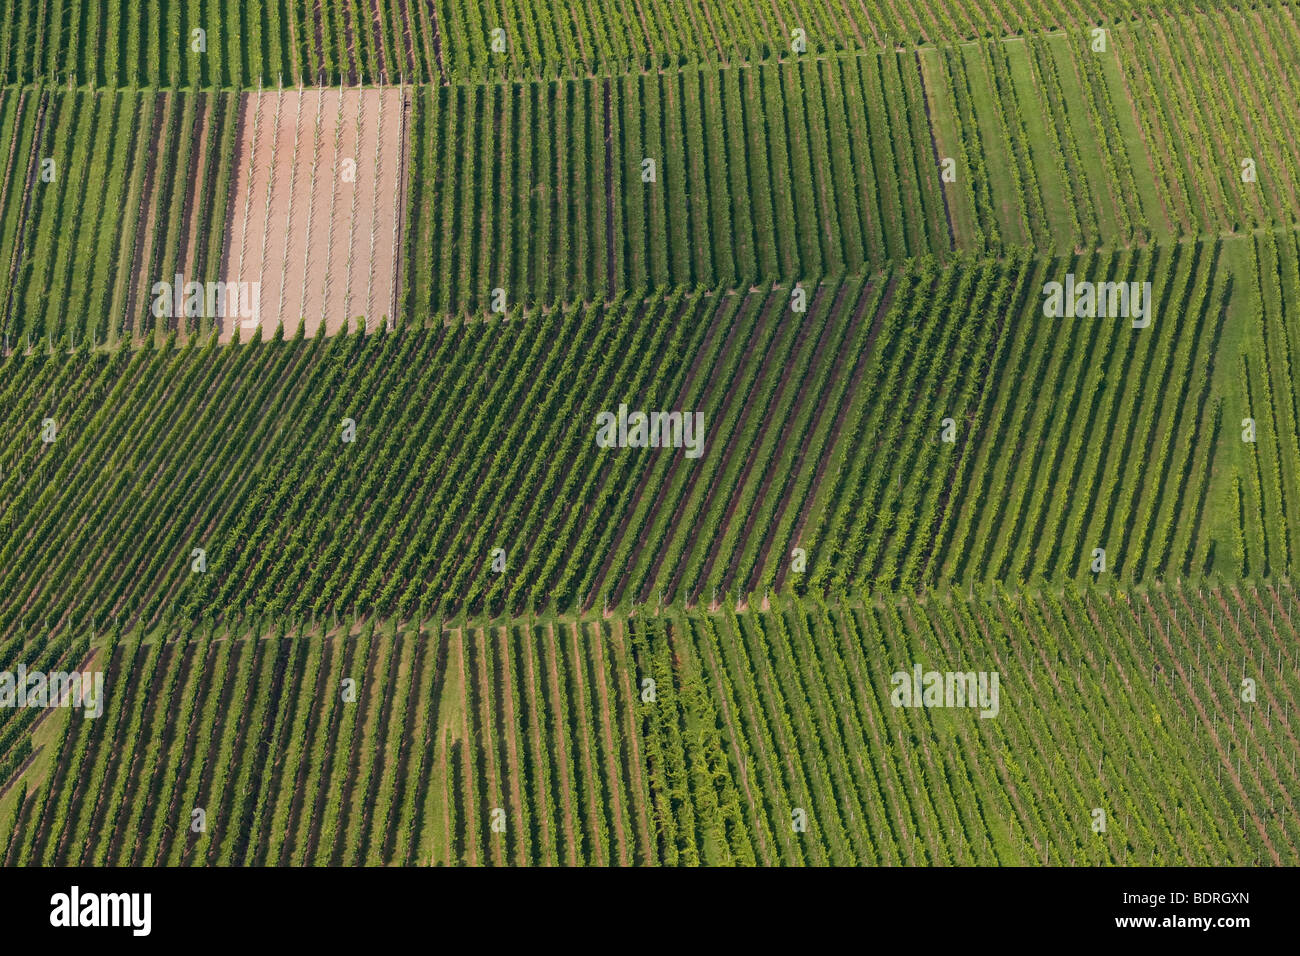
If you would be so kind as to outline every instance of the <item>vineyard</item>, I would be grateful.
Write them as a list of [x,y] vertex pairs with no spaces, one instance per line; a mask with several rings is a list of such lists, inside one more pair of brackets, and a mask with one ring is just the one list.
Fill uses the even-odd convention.
[[223,250],[220,224],[226,219],[231,167],[224,157],[233,152],[238,108],[236,97],[221,92],[68,93],[39,87],[0,90],[0,141],[6,145],[0,196],[0,261],[0,297],[6,350],[100,345],[143,337],[148,332],[179,328],[185,323],[155,318],[150,293],[153,283],[180,273],[202,280],[216,277]]
[[[1237,8],[1215,0],[1116,0],[1100,5],[1047,0],[1016,0],[995,4],[970,0],[948,5],[929,0],[913,5],[877,0],[848,5],[827,0],[697,0],[685,5],[673,0],[620,0],[611,4],[546,5],[534,0],[504,0],[483,6],[458,0],[385,0],[309,3],[304,0],[185,0],[123,4],[73,0],[59,5],[43,0],[16,0],[0,28],[0,84],[22,84],[42,80],[88,87],[252,88],[260,81],[322,85],[415,82],[468,82],[517,77],[570,77],[664,70],[692,63],[763,62],[789,56],[798,29],[809,55],[1091,28],[1095,24],[1116,24]],[[1293,11],[1285,0],[1276,0],[1253,9]]]
[[[48,783],[0,795],[0,853],[7,864],[534,864],[1122,864],[1297,863],[1294,777],[1300,746],[1288,712],[1300,699],[1294,590],[1242,583],[1131,590],[1066,588],[979,597],[939,591],[898,599],[781,600],[768,612],[685,613],[599,621],[544,617],[488,622],[463,618],[400,629],[365,623],[321,635],[251,622],[231,631],[206,627],[142,641],[137,632],[106,634],[94,647],[118,692],[100,720],[66,719],[37,729],[35,759],[48,765]],[[893,706],[891,674],[938,662],[997,675],[997,715]],[[45,656],[81,657],[85,645],[49,646]],[[1258,701],[1242,703],[1244,677],[1258,682]],[[188,825],[195,808],[205,815],[201,831]],[[1102,833],[1091,828],[1099,809],[1108,821]]]
[[[1300,16],[1292,3],[1169,2],[713,0],[543,4],[530,0],[15,2],[0,28],[0,866],[722,865],[1298,865],[1299,740],[1288,711],[1300,698],[1300,325]],[[43,705],[14,703],[11,670],[99,673],[102,713],[84,716],[51,686]],[[972,681],[965,702],[920,700],[927,672]]]
[[[102,626],[229,614],[397,614],[502,611],[759,598],[787,586],[827,591],[862,581],[883,588],[971,581],[1092,580],[1094,548],[1108,551],[1107,574],[1127,582],[1218,573],[1276,575],[1293,569],[1297,503],[1292,405],[1261,421],[1258,451],[1244,454],[1223,404],[1241,407],[1240,386],[1291,396],[1297,343],[1271,319],[1288,350],[1252,353],[1242,328],[1262,301],[1224,264],[1250,251],[1252,240],[1234,239],[1062,260],[1025,257],[1004,265],[963,262],[808,288],[808,313],[794,312],[788,287],[744,295],[709,292],[374,335],[216,346],[12,357],[5,363],[0,528],[0,621],[5,629]],[[1139,335],[1123,319],[1042,321],[1040,287],[1068,270],[1151,282],[1154,323]],[[703,452],[599,449],[591,439],[597,412],[617,406],[700,408],[709,427]],[[1295,242],[1272,261],[1295,285]],[[807,573],[790,573],[792,548],[807,552]],[[1245,347],[1239,362],[1218,363],[1231,341]],[[192,570],[194,548],[206,552],[204,573]],[[53,442],[41,436],[47,417],[58,427]],[[1058,383],[1050,398],[1033,399],[1047,381]],[[1224,508],[1230,481],[1242,504]]]
[[[236,333],[232,316],[152,314],[155,282],[260,282],[257,314],[241,334],[327,330],[486,314],[498,289],[507,307],[602,301],[673,287],[727,288],[878,273],[905,259],[959,252],[1000,257],[1025,247],[1064,255],[1297,225],[1300,173],[1291,144],[1300,141],[1300,119],[1255,92],[1273,81],[1300,92],[1300,74],[1291,62],[1245,42],[1252,21],[1280,46],[1300,47],[1296,24],[1284,8],[1245,19],[1231,12],[1116,26],[1104,56],[1091,53],[1084,34],[1050,34],[940,46],[594,77],[371,89],[308,90],[269,82],[254,92],[73,91],[49,86],[1,87],[0,287],[6,348],[112,342],[175,329],[183,336]],[[1224,35],[1243,37],[1232,55],[1200,56]],[[1241,160],[1250,159],[1269,188],[1239,181]]]
[[[957,251],[998,255],[1023,246],[1064,254],[1296,224],[1300,176],[1294,153],[1278,145],[1300,140],[1297,116],[1258,104],[1249,80],[1264,85],[1276,64],[1262,54],[1206,61],[1195,57],[1211,31],[1241,30],[1239,17],[1191,18],[1186,28],[1143,24],[1116,29],[1106,55],[1092,54],[1081,36],[1057,35],[920,50],[833,56],[746,67],[697,67],[600,79],[423,88],[415,103],[404,316],[486,313],[492,289],[504,289],[509,302],[550,304],[600,299],[668,286],[728,286],[873,272],[906,258]],[[1238,178],[1241,157],[1251,158],[1273,184],[1268,190],[1248,189]],[[1269,15],[1266,22],[1299,43],[1291,21]],[[953,160],[953,182],[940,180],[943,160]],[[1219,110],[1225,88],[1235,99],[1233,110]],[[1167,88],[1178,88],[1181,98],[1166,103]]]

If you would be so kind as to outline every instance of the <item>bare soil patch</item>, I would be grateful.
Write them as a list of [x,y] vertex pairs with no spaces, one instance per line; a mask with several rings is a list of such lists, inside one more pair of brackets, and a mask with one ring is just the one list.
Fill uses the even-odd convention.
[[225,315],[220,318],[221,341],[250,340],[259,327],[266,338],[283,322],[285,338],[294,336],[302,324],[306,336],[337,333],[359,317],[368,331],[392,321],[397,294],[398,219],[403,176],[402,145],[406,114],[400,89],[288,89],[278,99],[274,92],[264,91],[260,118],[251,93],[241,113],[238,154],[247,158],[239,167],[225,230],[227,253],[221,281],[257,282],[255,316]]

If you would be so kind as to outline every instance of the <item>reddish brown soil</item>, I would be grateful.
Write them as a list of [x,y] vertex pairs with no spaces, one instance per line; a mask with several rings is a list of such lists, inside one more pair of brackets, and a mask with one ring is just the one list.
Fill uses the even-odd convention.
[[[249,340],[259,327],[267,338],[281,321],[287,338],[305,321],[305,336],[314,336],[323,324],[325,334],[335,334],[351,319],[362,317],[368,330],[385,325],[395,300],[397,255],[395,227],[401,178],[401,147],[406,114],[399,89],[285,90],[280,101],[279,134],[275,136],[276,92],[264,92],[260,121],[251,94],[241,115],[240,154],[251,158],[239,168],[226,228],[226,263],[222,281],[261,282],[256,322],[232,315],[221,318],[221,341],[231,341],[238,328],[241,340]],[[344,179],[345,160],[355,162],[355,180]],[[276,140],[274,173],[271,169],[272,139]]]

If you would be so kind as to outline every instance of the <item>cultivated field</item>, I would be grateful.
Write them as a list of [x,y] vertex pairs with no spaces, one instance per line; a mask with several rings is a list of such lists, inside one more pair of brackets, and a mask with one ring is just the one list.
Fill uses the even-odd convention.
[[[1299,743],[1289,712],[1300,700],[1295,593],[1288,587],[1246,582],[1130,591],[1068,588],[975,598],[943,590],[900,599],[847,596],[834,602],[782,600],[768,613],[681,614],[601,621],[543,618],[478,623],[464,618],[394,630],[369,623],[324,634],[246,622],[234,630],[110,635],[98,653],[117,692],[98,721],[60,712],[34,733],[45,782],[9,787],[0,799],[0,858],[9,864],[755,864],[1296,864],[1300,835],[1293,807]],[[893,675],[945,661],[964,671],[999,673],[994,720],[977,707],[947,711],[893,706]],[[1259,706],[1242,704],[1241,676],[1259,680]],[[195,808],[204,810],[204,830],[190,826]],[[1093,830],[1098,809],[1107,816],[1104,833]],[[790,826],[800,810],[807,829]]]
[[[1300,117],[1255,94],[1273,81],[1300,91],[1300,74],[1244,37],[1256,25],[1282,49],[1300,49],[1300,34],[1287,10],[1246,18],[1229,13],[1115,27],[1105,54],[1093,53],[1083,32],[720,67],[702,66],[605,78],[422,88],[414,101],[411,191],[402,313],[408,319],[487,312],[492,289],[503,288],[510,303],[572,303],[684,284],[731,287],[877,271],[906,258],[957,251],[996,256],[1025,246],[1062,255],[1295,225],[1300,214]],[[1200,56],[1224,35],[1243,37],[1233,55]],[[1241,160],[1253,160],[1258,182],[1241,182]],[[951,181],[943,180],[944,160],[952,160]]]
[[100,345],[174,331],[183,336],[201,330],[202,319],[153,315],[153,284],[181,274],[200,282],[215,277],[224,242],[220,224],[227,214],[236,126],[237,98],[229,93],[111,92],[68,92],[41,87],[0,90],[0,139],[6,150],[0,187],[0,299],[4,304],[3,327],[7,349],[66,349],[89,343]]
[[[794,312],[789,287],[742,294],[705,293],[389,333],[229,351],[216,347],[12,360],[0,380],[10,409],[0,463],[8,539],[0,550],[0,625],[25,631],[52,617],[62,626],[269,613],[399,613],[591,607],[764,598],[770,590],[1054,579],[1094,580],[1094,548],[1107,550],[1105,577],[1126,582],[1217,574],[1283,575],[1295,569],[1297,505],[1292,373],[1300,343],[1279,325],[1277,286],[1296,289],[1296,245],[1238,238],[1068,259],[1022,257],[1002,264],[963,262],[808,288],[808,313]],[[1136,331],[1128,319],[1042,319],[1042,285],[1070,271],[1152,282],[1152,325]],[[681,449],[600,449],[592,439],[597,413],[624,403],[634,409],[699,408],[706,428],[698,459]],[[1260,441],[1243,444],[1232,416],[1251,397]],[[1257,243],[1277,271],[1261,295],[1249,283]],[[60,423],[56,442],[38,440],[43,415]],[[191,572],[194,547],[206,550],[207,572]],[[791,572],[794,547],[807,551],[807,570]],[[355,443],[342,441],[346,418],[355,422]],[[492,548],[504,550],[504,570],[493,567]]]
[[[509,0],[487,6],[454,0],[370,0],[366,3],[291,0],[180,0],[176,3],[15,0],[0,28],[0,83],[20,85],[38,79],[96,87],[183,86],[254,88],[257,82],[316,85],[393,83],[399,80],[448,83],[519,77],[568,77],[668,70],[693,62],[765,61],[790,55],[795,29],[803,30],[807,54],[901,46],[1090,27],[1204,9],[1233,9],[1229,3],[1180,0],[1108,0],[1104,3],[1067,3],[1062,0],[1026,0],[899,3],[889,0],[863,0],[851,5],[832,0],[648,0],[568,5]],[[194,29],[204,29],[202,53],[197,50]],[[1277,1],[1263,6],[1292,11],[1291,4]]]
[[[3,865],[1300,864],[1300,744],[1288,711],[1300,694],[1294,577],[1300,567],[1300,23],[1293,3],[1141,3],[672,0],[579,4],[273,0],[149,3],[19,0],[0,25],[0,856]],[[4,676],[19,665],[44,673],[83,667],[105,676],[104,714],[12,703]],[[899,706],[893,678],[913,670],[998,675],[998,704]],[[660,424],[637,439],[636,413]]]

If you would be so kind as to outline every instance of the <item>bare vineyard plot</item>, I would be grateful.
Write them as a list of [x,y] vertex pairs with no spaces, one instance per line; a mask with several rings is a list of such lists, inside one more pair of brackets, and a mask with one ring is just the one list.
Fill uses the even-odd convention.
[[284,336],[332,334],[358,320],[367,331],[390,324],[396,319],[397,252],[402,196],[405,121],[404,92],[392,90],[265,90],[243,95],[238,150],[240,158],[225,224],[225,242],[221,280],[246,293],[254,307],[220,317],[221,341],[271,335],[281,325]]

